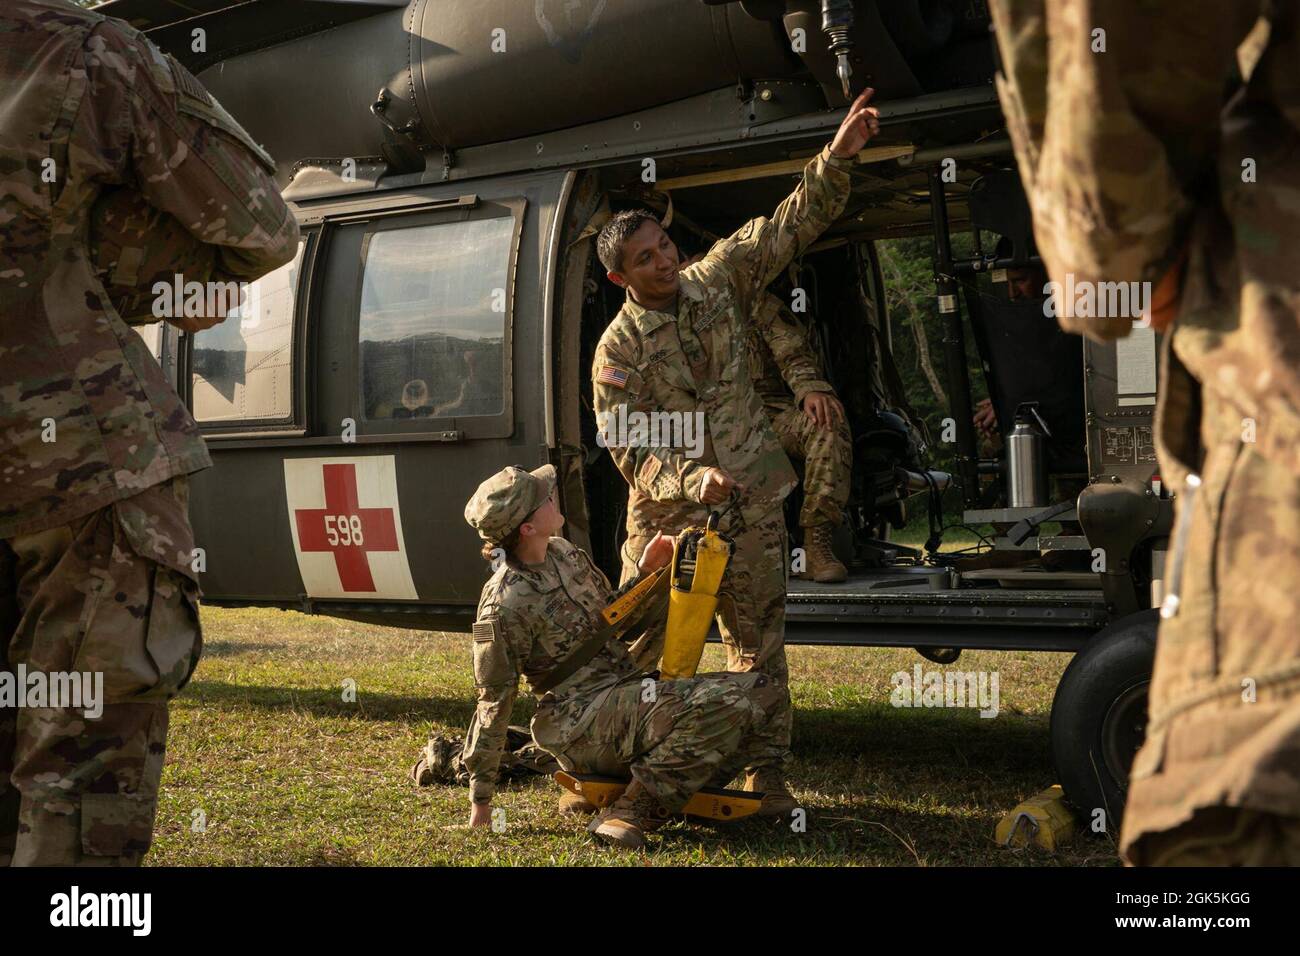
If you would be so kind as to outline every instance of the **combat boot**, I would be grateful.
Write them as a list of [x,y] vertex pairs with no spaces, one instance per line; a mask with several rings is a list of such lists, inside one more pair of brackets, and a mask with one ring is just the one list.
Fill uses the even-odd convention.
[[577,815],[590,815],[597,811],[597,807],[580,794],[564,791],[559,798],[558,810],[562,813]]
[[788,790],[780,773],[772,769],[761,769],[747,773],[744,788],[748,792],[759,792],[763,794],[758,815],[765,817],[788,817],[790,813],[798,807],[798,802]]
[[642,849],[645,845],[645,835],[661,826],[667,815],[656,798],[641,786],[640,782],[634,779],[618,799],[597,815],[588,826],[588,830],[600,841],[630,849]]
[[434,772],[429,768],[426,757],[422,756],[412,767],[409,772],[409,777],[417,786],[424,787],[432,785],[435,780]]
[[846,581],[847,569],[835,556],[832,549],[833,528],[828,522],[805,528],[805,547],[807,562],[805,577],[821,583],[834,583]]

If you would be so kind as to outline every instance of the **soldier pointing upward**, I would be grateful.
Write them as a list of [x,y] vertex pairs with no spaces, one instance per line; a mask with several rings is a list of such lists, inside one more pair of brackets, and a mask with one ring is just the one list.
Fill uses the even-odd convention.
[[[873,91],[867,90],[853,103],[832,142],[805,166],[801,183],[770,217],[754,218],[680,273],[676,247],[652,215],[632,210],[614,215],[598,237],[598,254],[610,280],[627,290],[627,301],[601,337],[593,362],[594,402],[598,426],[621,405],[631,412],[703,413],[707,434],[698,459],[670,446],[609,446],[612,457],[629,485],[628,540],[622,556],[624,581],[635,576],[638,559],[656,529],[670,534],[705,521],[709,508],[736,494],[740,499],[724,527],[736,540],[736,552],[720,593],[718,620],[731,671],[757,671],[772,677],[785,694],[774,745],[747,767],[746,788],[767,793],[766,801],[794,808],[783,778],[789,753],[790,713],[783,639],[789,543],[780,504],[796,484],[793,470],[771,429],[753,385],[745,342],[755,302],[770,282],[842,213],[850,192],[850,173],[855,156],[879,129],[878,111],[867,104]],[[663,644],[661,631],[647,638],[640,660],[653,659]]]

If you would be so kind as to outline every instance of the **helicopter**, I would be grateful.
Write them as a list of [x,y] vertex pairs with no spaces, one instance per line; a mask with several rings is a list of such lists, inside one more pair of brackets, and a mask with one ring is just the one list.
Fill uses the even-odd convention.
[[[258,281],[255,311],[192,336],[162,323],[141,330],[198,421],[216,465],[192,479],[192,522],[204,554],[203,599],[211,605],[276,607],[430,631],[469,631],[485,571],[461,508],[483,477],[507,465],[556,466],[567,535],[616,580],[628,488],[597,441],[590,373],[594,344],[623,301],[594,256],[597,230],[615,209],[650,207],[683,249],[701,250],[776,206],[863,88],[874,87],[882,131],[858,156],[846,211],[792,267],[788,284],[808,293],[811,334],[854,433],[849,519],[834,543],[850,577],[837,585],[790,578],[786,642],[911,648],[944,665],[967,649],[1074,652],[1057,690],[1050,724],[1054,761],[1067,797],[1079,808],[1105,807],[1117,828],[1131,761],[1142,740],[1173,502],[1160,484],[1152,434],[1160,335],[1148,329],[1103,345],[1061,332],[1039,304],[1010,301],[1007,275],[1037,267],[1030,216],[995,89],[996,53],[983,0],[443,0],[317,0],[303,3],[112,0],[94,9],[127,20],[188,67],[277,163],[277,181],[303,232],[296,259]],[[877,242],[929,235],[950,413],[937,423],[916,416],[894,365],[892,327]],[[948,491],[961,494],[964,524],[993,526],[981,555],[955,555],[889,541],[918,499],[933,512]],[[972,347],[1005,442],[995,454],[983,452],[973,423]],[[954,449],[952,471],[931,467],[936,433]]]

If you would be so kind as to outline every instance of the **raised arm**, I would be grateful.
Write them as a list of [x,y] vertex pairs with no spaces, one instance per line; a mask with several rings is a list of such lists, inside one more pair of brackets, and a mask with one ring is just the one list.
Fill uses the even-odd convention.
[[878,130],[878,112],[867,104],[873,92],[866,89],[851,106],[833,141],[805,166],[800,184],[777,208],[771,216],[751,219],[729,237],[718,242],[710,250],[707,256],[721,258],[731,267],[741,301],[750,302],[798,255],[811,245],[844,210],[851,188],[850,172],[857,153]]

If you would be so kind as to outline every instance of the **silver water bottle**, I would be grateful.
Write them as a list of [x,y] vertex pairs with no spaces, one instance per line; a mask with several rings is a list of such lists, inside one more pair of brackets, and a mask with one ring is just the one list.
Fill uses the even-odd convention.
[[1008,506],[1012,508],[1041,508],[1048,504],[1048,487],[1045,458],[1045,442],[1050,433],[1037,411],[1037,402],[1027,402],[1018,406],[1013,427],[1007,437],[1007,476]]

